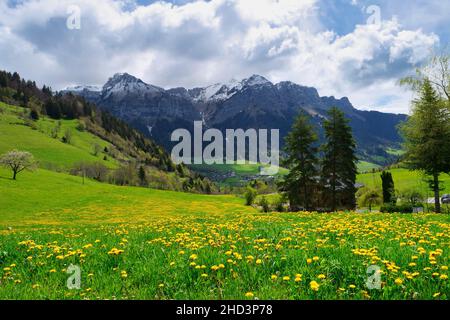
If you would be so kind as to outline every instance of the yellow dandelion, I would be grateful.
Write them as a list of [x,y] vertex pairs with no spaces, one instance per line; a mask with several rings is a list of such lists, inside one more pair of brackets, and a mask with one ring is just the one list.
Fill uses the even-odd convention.
[[310,284],[310,288],[314,291],[318,291],[320,286],[316,281],[311,281]]

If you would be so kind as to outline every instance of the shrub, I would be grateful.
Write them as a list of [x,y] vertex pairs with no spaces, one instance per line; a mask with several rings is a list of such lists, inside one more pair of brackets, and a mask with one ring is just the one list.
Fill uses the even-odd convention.
[[247,187],[246,192],[245,190],[244,196],[246,201],[246,205],[249,206],[253,205],[254,202],[257,196],[257,192],[254,188],[250,187]]
[[260,201],[259,204],[262,208],[263,212],[267,212],[266,213],[270,211],[270,206],[268,201],[266,197],[264,196],[263,196]]
[[413,205],[411,204],[402,204],[398,205],[392,204],[385,204],[381,207],[380,211],[384,213],[412,213],[413,211]]

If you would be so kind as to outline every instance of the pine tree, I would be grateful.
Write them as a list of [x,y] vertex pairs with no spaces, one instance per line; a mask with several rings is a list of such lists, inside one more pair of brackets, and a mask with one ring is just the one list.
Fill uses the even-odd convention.
[[316,144],[318,139],[313,127],[306,114],[301,113],[296,119],[293,125],[292,130],[286,138],[286,145],[285,150],[287,154],[284,164],[290,171],[281,184],[281,189],[286,192],[292,212],[301,208],[309,210],[313,202],[314,194],[316,190],[318,173],[317,166],[318,161],[316,155],[318,151]]
[[145,186],[147,183],[146,173],[144,167],[142,166],[139,167],[138,175],[140,182],[141,186]]
[[355,153],[356,145],[353,137],[352,130],[343,112],[334,107],[329,110],[328,114],[329,118],[323,122],[326,141],[322,148],[323,154],[321,180],[323,189],[324,203],[329,205],[333,212],[339,208],[354,209],[356,205],[355,195],[356,191],[355,185],[357,172],[357,168],[356,164],[357,160]]
[[395,201],[394,196],[395,188],[393,178],[391,172],[382,171],[381,175],[382,183],[383,203],[391,203]]
[[405,162],[410,170],[419,170],[432,177],[430,181],[430,186],[434,193],[435,203],[435,212],[441,213],[440,198],[440,183],[439,178],[442,173],[450,173],[450,108],[439,96],[428,79],[425,79],[420,89],[420,97],[413,102],[413,107],[412,114],[406,122],[402,125],[401,130],[405,141],[404,146],[405,152]]

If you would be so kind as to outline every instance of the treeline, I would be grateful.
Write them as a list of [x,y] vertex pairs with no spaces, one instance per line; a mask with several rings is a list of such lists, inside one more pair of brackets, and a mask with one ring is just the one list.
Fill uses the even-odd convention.
[[123,186],[133,186],[148,187],[156,189],[179,191],[195,193],[200,193],[211,194],[217,192],[216,187],[206,178],[188,171],[184,165],[177,166],[177,172],[171,174],[164,171],[158,170],[151,166],[147,166],[132,162],[121,165],[118,169],[111,169],[99,162],[94,163],[84,162],[79,162],[74,164],[70,170],[70,174],[82,177],[84,182],[84,178],[88,178],[107,183]]
[[[113,173],[101,163],[79,164],[77,166],[85,169],[81,171],[74,167],[71,173],[82,172],[86,176],[102,182],[111,182],[124,185],[139,185],[157,187],[161,189],[181,190],[190,192],[211,193],[216,191],[214,184],[206,178],[192,172],[183,165],[176,165],[171,159],[169,154],[160,146],[126,123],[107,112],[98,108],[83,98],[72,94],[53,94],[51,88],[44,85],[42,89],[38,88],[35,82],[22,79],[19,74],[0,71],[0,100],[6,103],[20,106],[29,110],[29,118],[36,121],[42,116],[46,116],[56,120],[71,120],[76,119],[80,120],[79,130],[86,130],[114,145],[115,150],[132,159],[128,161],[121,159],[122,166]],[[149,182],[144,184],[137,178],[139,171],[149,173]],[[67,143],[69,136],[65,133],[61,140]],[[154,168],[163,171],[159,174]],[[110,155],[115,156],[111,149]],[[130,170],[131,166],[136,169]]]
[[318,145],[318,135],[308,115],[302,113],[296,118],[291,131],[286,138],[286,144],[285,151],[287,155],[282,164],[291,171],[279,185],[280,191],[289,202],[289,210],[294,211],[308,210],[313,211],[325,211],[350,210],[356,207],[356,188],[355,184],[357,172],[356,146],[351,129],[343,112],[336,108],[331,108],[328,113],[328,117],[321,122],[324,129],[325,141],[322,145]]

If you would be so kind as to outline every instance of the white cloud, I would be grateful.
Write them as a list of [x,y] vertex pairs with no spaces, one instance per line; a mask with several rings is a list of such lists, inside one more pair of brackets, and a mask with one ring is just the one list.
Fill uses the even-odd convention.
[[[410,96],[396,87],[396,81],[426,57],[430,48],[438,42],[438,36],[419,30],[406,30],[394,20],[384,21],[381,26],[371,25],[356,26],[352,33],[339,37],[319,24],[320,0],[224,0],[198,1],[179,6],[160,1],[144,6],[130,6],[130,1],[91,0],[29,0],[12,8],[0,3],[0,68],[18,72],[26,77],[59,89],[70,84],[102,84],[115,72],[129,72],[150,83],[166,87],[182,86],[189,87],[200,86],[259,73],[274,81],[290,80],[305,85],[316,86],[323,95],[348,96],[356,106],[396,112],[407,112]],[[81,30],[66,29],[67,7],[76,3],[81,9]]]

